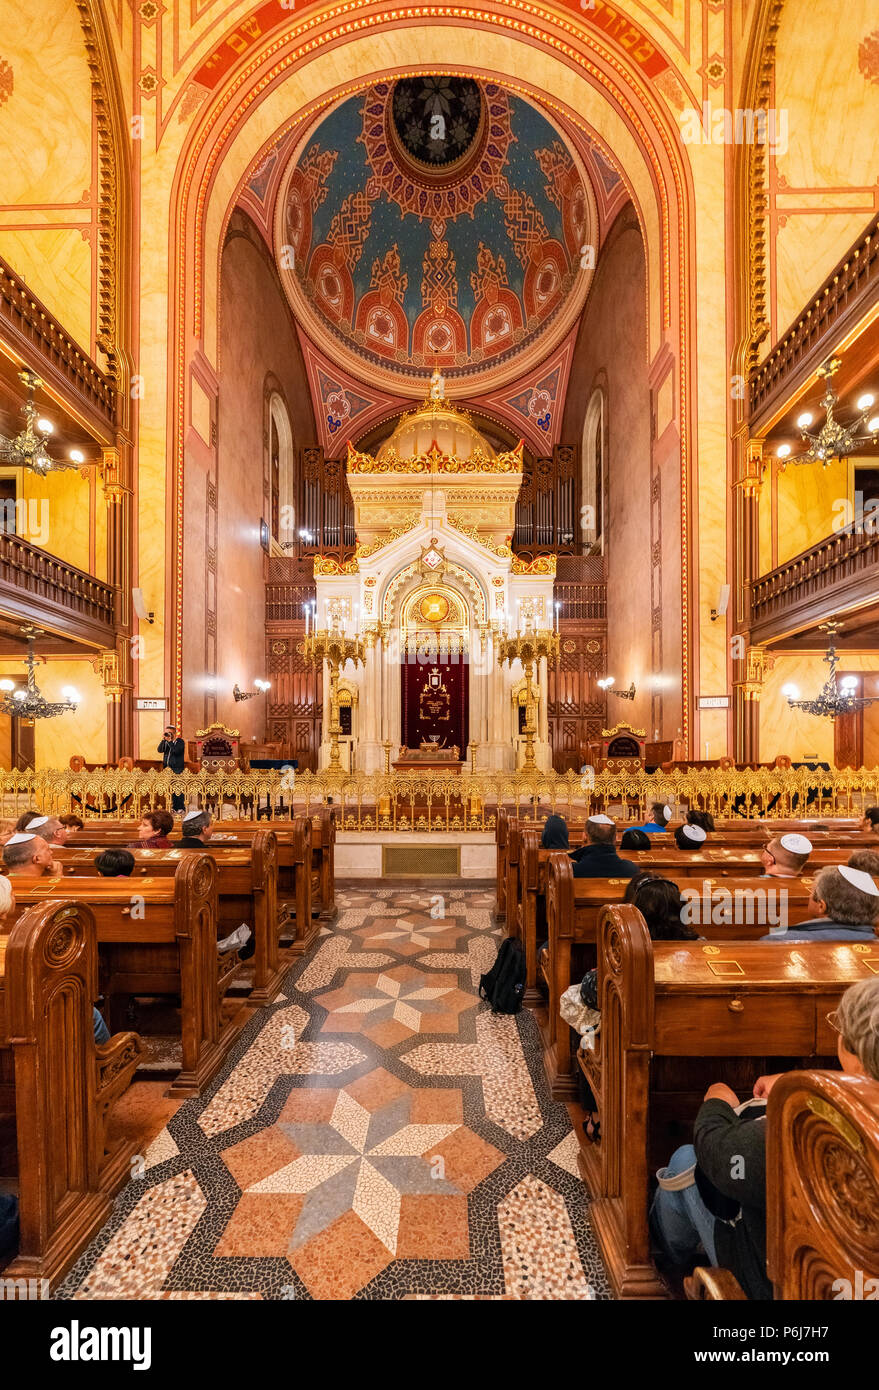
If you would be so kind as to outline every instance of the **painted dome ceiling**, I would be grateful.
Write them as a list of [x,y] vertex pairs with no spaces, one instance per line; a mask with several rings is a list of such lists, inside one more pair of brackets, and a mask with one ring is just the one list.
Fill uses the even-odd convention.
[[580,247],[598,239],[594,194],[579,158],[541,110],[502,88],[470,79],[427,76],[379,84],[341,103],[312,130],[286,169],[276,206],[274,232],[278,270],[294,311],[308,333],[336,361],[364,379],[406,395],[422,396],[434,365],[442,368],[451,391],[472,392],[508,382],[544,357],[573,325],[585,301],[591,270],[580,266]]

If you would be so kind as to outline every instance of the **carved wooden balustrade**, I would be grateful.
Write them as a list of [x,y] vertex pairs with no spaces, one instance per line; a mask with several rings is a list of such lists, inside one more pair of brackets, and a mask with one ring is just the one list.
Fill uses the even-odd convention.
[[66,383],[104,424],[115,425],[117,414],[117,393],[113,382],[79,346],[50,312],[32,293],[8,263],[0,256],[0,330],[8,334],[15,344],[24,349],[23,354],[31,367],[53,384]]
[[113,587],[72,566],[16,535],[0,530],[0,603],[7,614],[37,623],[50,621],[54,629],[107,646],[113,646],[116,592]]
[[859,322],[879,298],[879,217],[873,219],[859,238],[827,278],[817,293],[769,354],[751,373],[749,381],[749,417],[751,428],[801,384],[855,323]]
[[879,535],[857,523],[827,537],[772,571],[759,577],[751,587],[751,640],[759,644],[806,623],[822,620],[834,611],[843,609],[874,596],[879,588]]

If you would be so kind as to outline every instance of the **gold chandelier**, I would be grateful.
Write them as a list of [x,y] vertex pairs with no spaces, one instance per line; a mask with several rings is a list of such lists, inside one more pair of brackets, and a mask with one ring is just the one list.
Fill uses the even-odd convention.
[[35,391],[43,385],[42,378],[27,369],[18,374],[28,393],[28,399],[22,409],[25,419],[25,428],[11,439],[0,436],[0,462],[7,466],[27,468],[43,477],[51,472],[76,468],[85,463],[83,452],[75,448],[70,450],[69,460],[59,459],[49,454],[47,444],[54,428],[51,421],[40,415],[34,400]]
[[791,458],[791,445],[783,444],[776,450],[783,470],[787,463],[800,464],[819,462],[826,468],[833,460],[845,458],[871,442],[875,445],[879,436],[879,413],[867,419],[875,397],[867,392],[856,401],[856,408],[861,412],[851,424],[845,426],[833,416],[839,399],[833,388],[832,379],[841,364],[840,359],[831,357],[820,367],[817,374],[825,380],[826,388],[820,404],[825,407],[825,420],[816,434],[808,431],[814,417],[807,411],[801,414],[796,422],[804,442],[808,444],[808,450]]

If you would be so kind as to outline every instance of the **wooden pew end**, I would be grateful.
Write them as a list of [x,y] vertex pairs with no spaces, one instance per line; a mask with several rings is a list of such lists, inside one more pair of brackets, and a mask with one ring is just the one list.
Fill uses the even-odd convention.
[[697,1266],[691,1275],[685,1278],[683,1282],[684,1291],[687,1299],[693,1301],[747,1301],[745,1295],[733,1273],[725,1268]]

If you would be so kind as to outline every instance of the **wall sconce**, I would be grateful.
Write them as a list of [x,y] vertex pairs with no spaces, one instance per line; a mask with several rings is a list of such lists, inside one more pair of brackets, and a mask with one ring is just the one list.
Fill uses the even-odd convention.
[[609,676],[597,681],[598,686],[607,693],[611,694],[621,699],[634,700],[636,692],[634,682],[630,683],[630,687],[626,690],[622,691],[618,691],[612,688],[615,682],[615,678]]
[[233,688],[233,699],[237,702],[248,700],[266,692],[270,689],[270,682],[260,679],[254,680],[255,690],[250,692],[245,692],[240,689],[237,682]]

